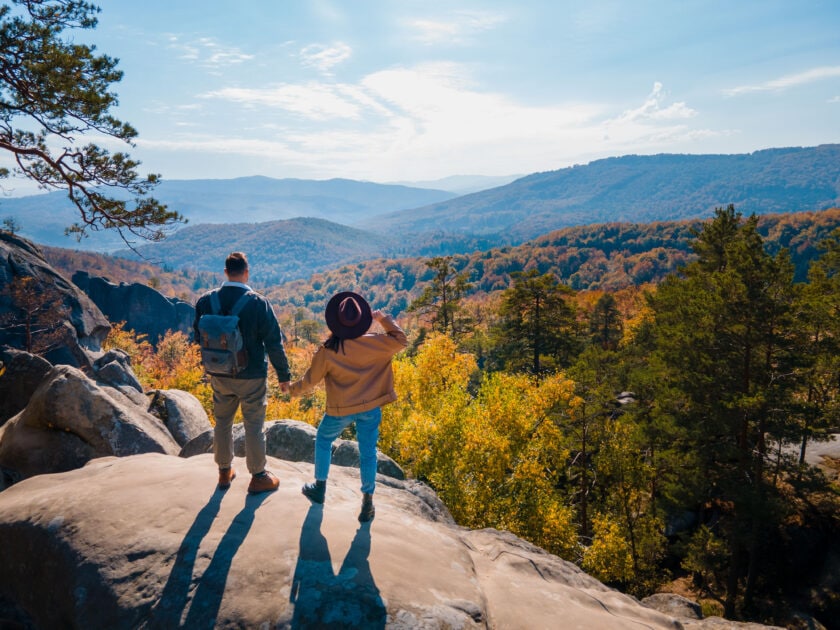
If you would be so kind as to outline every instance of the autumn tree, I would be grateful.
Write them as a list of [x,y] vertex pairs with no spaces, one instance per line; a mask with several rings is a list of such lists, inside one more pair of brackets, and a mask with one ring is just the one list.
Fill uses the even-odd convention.
[[[99,8],[82,0],[11,0],[11,4],[0,5],[0,149],[11,154],[17,174],[35,181],[41,188],[66,190],[69,198],[79,212],[80,220],[65,230],[81,238],[91,230],[116,229],[129,245],[130,234],[155,241],[163,238],[167,227],[183,219],[177,212],[171,211],[148,194],[159,182],[159,175],[151,174],[143,178],[136,172],[139,163],[123,152],[112,153],[95,143],[81,144],[79,137],[90,136],[109,142],[112,138],[132,145],[137,130],[113,116],[110,110],[119,103],[110,86],[123,78],[116,59],[96,53],[95,46],[78,43],[76,35],[65,35],[65,30],[96,28]],[[10,175],[9,169],[0,169],[0,178]]]
[[466,331],[470,323],[470,318],[462,311],[461,300],[471,288],[468,272],[458,272],[453,263],[452,257],[435,257],[424,263],[433,273],[431,281],[425,286],[421,295],[408,306],[408,312],[416,312],[429,323],[433,331],[451,335],[456,338]]
[[2,290],[2,295],[8,299],[10,305],[9,310],[0,317],[0,325],[8,336],[19,339],[22,348],[31,353],[40,354],[47,352],[54,347],[63,343],[68,332],[64,326],[69,316],[68,311],[63,302],[61,294],[52,284],[40,282],[35,276],[16,276]]

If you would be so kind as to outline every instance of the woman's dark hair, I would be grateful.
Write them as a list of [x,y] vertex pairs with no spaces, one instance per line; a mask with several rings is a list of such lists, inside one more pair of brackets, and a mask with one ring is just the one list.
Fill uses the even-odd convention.
[[332,350],[337,353],[340,347],[344,354],[344,349],[343,340],[332,333],[323,344],[325,348]]

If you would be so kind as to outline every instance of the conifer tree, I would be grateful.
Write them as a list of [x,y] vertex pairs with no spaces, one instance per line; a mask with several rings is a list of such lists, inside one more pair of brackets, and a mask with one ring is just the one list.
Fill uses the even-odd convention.
[[[113,138],[131,144],[138,133],[132,126],[117,119],[109,111],[119,103],[110,86],[123,78],[116,59],[96,53],[95,46],[78,43],[75,37],[65,35],[65,29],[94,29],[97,23],[98,7],[82,0],[11,0],[11,4],[0,5],[0,150],[11,153],[17,173],[34,181],[47,190],[66,190],[81,219],[65,230],[81,238],[91,230],[116,229],[128,244],[131,235],[153,240],[163,239],[166,227],[184,219],[148,195],[160,179],[155,173],[143,178],[137,172],[138,163],[123,152],[111,153],[95,143],[82,144],[80,136]],[[9,169],[0,169],[0,178],[10,175]]]

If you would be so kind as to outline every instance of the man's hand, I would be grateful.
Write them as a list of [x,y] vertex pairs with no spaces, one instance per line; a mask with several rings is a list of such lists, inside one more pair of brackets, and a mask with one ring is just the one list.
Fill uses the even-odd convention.
[[372,311],[371,315],[372,315],[373,320],[377,322],[381,322],[383,320],[387,317],[382,311],[377,309],[377,310]]
[[279,383],[279,387],[282,394],[288,394],[290,390],[290,383],[291,382],[287,381],[285,382]]

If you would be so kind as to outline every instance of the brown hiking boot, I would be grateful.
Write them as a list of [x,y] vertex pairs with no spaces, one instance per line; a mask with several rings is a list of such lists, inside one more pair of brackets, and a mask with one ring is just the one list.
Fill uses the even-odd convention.
[[279,480],[275,475],[268,471],[262,471],[264,472],[252,476],[252,478],[248,488],[248,493],[257,493],[274,491],[278,489],[279,485]]
[[236,476],[235,470],[231,467],[223,469],[219,468],[219,474],[218,489],[226,489],[230,487],[231,482]]
[[365,493],[363,496],[362,507],[358,519],[361,522],[367,522],[372,520],[375,515],[375,508],[372,499],[372,494]]

